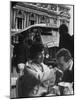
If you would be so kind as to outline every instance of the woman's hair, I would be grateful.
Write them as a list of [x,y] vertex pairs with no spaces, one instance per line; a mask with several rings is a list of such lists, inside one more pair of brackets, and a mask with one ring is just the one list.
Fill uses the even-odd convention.
[[40,53],[44,50],[44,48],[43,44],[39,43],[35,43],[31,46],[30,51],[30,58],[31,60],[35,59],[38,55]]
[[57,60],[63,56],[64,57],[64,61],[67,62],[72,58],[71,55],[71,53],[69,52],[70,51],[64,48],[60,49],[56,54],[56,58]]

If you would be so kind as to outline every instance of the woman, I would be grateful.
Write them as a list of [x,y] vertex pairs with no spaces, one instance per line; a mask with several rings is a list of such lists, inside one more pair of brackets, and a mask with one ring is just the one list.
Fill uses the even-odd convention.
[[[50,86],[54,85],[55,81],[55,77],[54,70],[53,69],[49,69],[49,67],[43,63],[44,57],[44,46],[42,44],[36,43],[35,45],[34,43],[30,49],[30,55],[31,53],[30,58],[30,60],[26,63],[25,72],[25,76],[27,71],[28,72],[31,78],[32,77],[33,77],[38,80],[38,84],[35,84],[35,85],[32,90],[30,90],[29,96],[41,96],[45,93],[46,94],[47,93],[49,84],[50,84]],[[33,83],[33,81],[30,82]]]

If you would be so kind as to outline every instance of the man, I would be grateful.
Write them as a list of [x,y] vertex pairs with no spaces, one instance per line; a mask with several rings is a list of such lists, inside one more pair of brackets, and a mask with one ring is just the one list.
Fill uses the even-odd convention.
[[[65,48],[69,50],[73,58],[74,56],[74,36],[70,36],[68,32],[69,31],[67,26],[65,24],[61,24],[63,25],[60,25],[59,29],[60,37],[59,48],[62,49],[60,48]],[[69,46],[69,44],[70,44],[70,45]]]
[[[64,48],[61,49],[57,52],[57,54],[56,54],[57,63],[58,63],[58,68],[63,71],[63,76],[62,76],[61,82],[64,82],[64,85],[66,81],[67,83],[70,83],[70,86],[74,83],[74,67],[73,67],[73,60],[70,53],[69,50],[66,49]],[[69,94],[72,94],[71,90],[72,91],[72,87],[65,86],[69,89],[70,92],[65,92]],[[64,91],[68,89],[64,89]],[[74,87],[73,88],[74,88]],[[71,93],[70,93],[71,92]],[[65,93],[64,94],[65,94]]]

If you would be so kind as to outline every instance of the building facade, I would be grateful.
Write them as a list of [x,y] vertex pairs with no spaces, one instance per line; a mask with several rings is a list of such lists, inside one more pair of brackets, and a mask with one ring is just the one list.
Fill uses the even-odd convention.
[[[17,31],[21,30],[31,25],[36,24],[44,23],[49,25],[50,26],[58,27],[62,24],[65,23],[69,28],[70,20],[70,13],[69,15],[70,8],[65,5],[56,4],[52,4],[36,3],[26,3],[20,2],[14,3],[16,2],[11,2],[11,10],[10,14],[12,15],[10,17],[11,21],[10,19],[11,23],[11,29]],[[51,51],[49,55],[50,55],[50,58],[55,58],[56,49],[58,48],[50,48],[53,47],[58,47],[59,45],[59,33],[57,32],[50,32],[53,33],[50,37],[50,35],[44,36],[45,35],[41,36],[41,37],[43,41],[44,42],[42,43],[47,42],[48,49],[49,47]],[[20,38],[16,35],[17,36],[13,36],[11,40],[14,42],[12,43],[18,43],[18,38]]]
[[37,3],[29,3],[25,2],[27,3],[20,2],[16,3],[17,2],[11,2],[11,8],[10,15],[11,25],[11,29],[18,30],[24,29],[25,28],[31,25],[36,24],[44,23],[50,25],[48,26],[53,26],[51,25],[58,27],[63,23],[65,23],[69,28],[70,18],[70,13],[69,15],[70,8],[64,5],[57,4]]

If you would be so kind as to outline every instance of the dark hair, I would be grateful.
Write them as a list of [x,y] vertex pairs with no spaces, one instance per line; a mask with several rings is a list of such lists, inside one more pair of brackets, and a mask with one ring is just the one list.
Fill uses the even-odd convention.
[[40,81],[33,76],[34,75],[29,74],[27,70],[26,69],[25,67],[24,71],[24,75],[19,78],[18,81],[18,98],[25,97],[29,97],[30,92],[32,92],[32,91],[35,86],[40,84]]
[[69,50],[68,50],[64,48],[60,49],[56,54],[56,59],[58,59],[63,56],[64,57],[64,61],[67,62],[72,58],[70,53]]
[[44,50],[44,48],[43,44],[39,43],[35,43],[31,46],[30,51],[30,59],[32,60],[36,58],[38,54]]
[[67,25],[63,24],[61,25],[60,25],[59,29],[59,33],[64,33],[62,34],[68,33],[68,29]]

